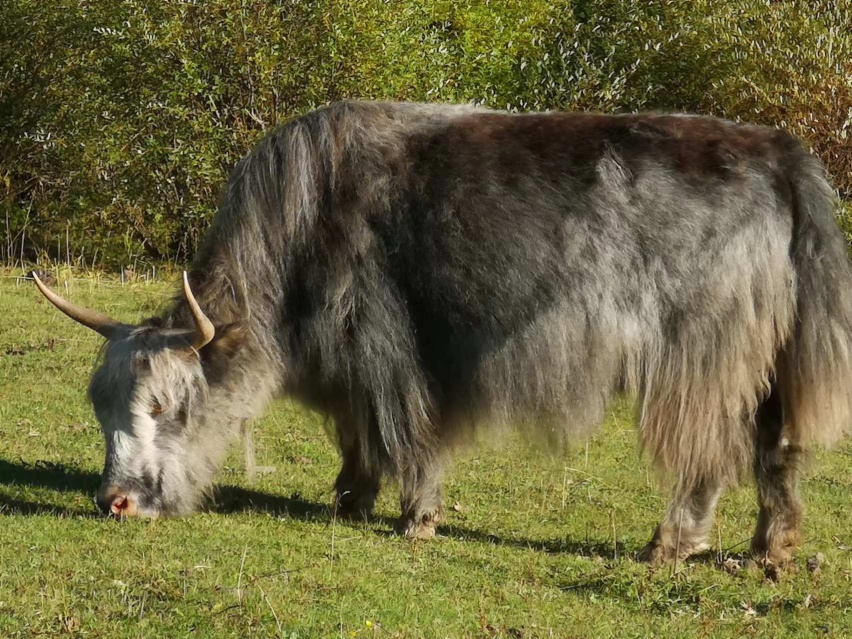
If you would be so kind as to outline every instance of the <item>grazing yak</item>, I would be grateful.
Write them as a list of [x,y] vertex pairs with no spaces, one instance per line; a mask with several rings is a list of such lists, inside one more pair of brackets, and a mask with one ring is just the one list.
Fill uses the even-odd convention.
[[512,424],[527,437],[577,438],[601,423],[608,402],[621,391],[636,395],[640,446],[672,484],[672,498],[645,553],[654,562],[687,556],[705,548],[713,511],[722,489],[752,469],[761,505],[752,550],[769,562],[787,559],[799,540],[802,511],[797,491],[798,462],[809,445],[829,443],[849,430],[852,393],[852,275],[843,236],[832,217],[837,203],[819,162],[786,132],[707,117],[677,115],[511,114],[467,106],[342,102],[293,120],[266,136],[233,170],[219,210],[172,306],[161,316],[132,327],[66,301],[35,281],[54,306],[107,339],[89,393],[106,441],[106,457],[98,503],[107,514],[149,516],[186,514],[198,507],[240,422],[259,414],[274,396],[285,393],[333,418],[342,464],[335,486],[340,510],[369,513],[385,476],[397,480],[401,495],[400,533],[428,539],[441,519],[441,472],[453,447],[473,432]]

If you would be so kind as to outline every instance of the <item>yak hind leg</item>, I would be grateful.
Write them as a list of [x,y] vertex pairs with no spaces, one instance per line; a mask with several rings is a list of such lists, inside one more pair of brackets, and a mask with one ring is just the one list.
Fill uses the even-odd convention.
[[657,527],[651,540],[640,554],[640,559],[656,565],[684,559],[707,550],[709,546],[707,542],[716,504],[722,492],[722,487],[719,482],[708,479],[699,482],[692,490],[676,490],[668,506],[662,521]]
[[334,512],[340,516],[367,519],[371,515],[380,489],[381,477],[381,471],[366,462],[357,441],[347,441],[340,437],[342,466],[334,485],[335,495]]
[[401,515],[395,527],[396,532],[408,538],[424,540],[433,538],[436,533],[436,528],[443,515],[441,488],[441,464],[434,461],[426,464],[418,464],[410,471],[404,473],[400,480],[400,490]]
[[798,468],[803,451],[791,432],[785,432],[782,404],[777,387],[773,386],[771,393],[759,408],[756,417],[756,452],[754,466],[760,508],[757,526],[751,545],[752,554],[758,559],[768,563],[779,564],[789,560],[801,540],[800,533],[802,508],[798,493]]

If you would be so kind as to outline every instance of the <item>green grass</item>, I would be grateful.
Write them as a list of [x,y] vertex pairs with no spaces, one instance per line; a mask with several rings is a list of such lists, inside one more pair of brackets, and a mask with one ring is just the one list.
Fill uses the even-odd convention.
[[[671,568],[652,570],[632,558],[648,538],[665,504],[652,475],[637,454],[630,406],[618,404],[598,437],[558,458],[531,451],[510,440],[496,447],[469,451],[454,466],[446,481],[447,522],[434,542],[411,543],[388,534],[397,511],[394,487],[385,488],[374,521],[354,524],[331,520],[328,508],[337,461],[320,418],[284,400],[271,406],[257,427],[258,463],[278,468],[248,487],[240,455],[234,450],[221,475],[219,502],[198,516],[176,520],[115,522],[96,517],[93,503],[103,452],[101,436],[84,393],[101,338],[69,322],[40,298],[31,285],[0,282],[0,637],[507,637],[770,637],[852,636],[852,445],[814,456],[803,489],[806,508],[804,543],[797,560],[772,581],[756,568],[727,572],[717,563],[718,539],[710,556],[686,563],[673,578]],[[163,284],[101,287],[77,281],[69,297],[131,322],[154,312],[171,291]],[[717,536],[726,555],[745,550],[757,514],[752,487],[729,491],[719,507]],[[813,575],[806,567],[806,558],[823,553],[822,571]]]

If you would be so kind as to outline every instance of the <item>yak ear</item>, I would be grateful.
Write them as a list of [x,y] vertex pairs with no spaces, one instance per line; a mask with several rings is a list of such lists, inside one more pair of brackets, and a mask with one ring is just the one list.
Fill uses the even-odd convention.
[[217,350],[223,355],[230,358],[244,345],[248,334],[248,328],[242,321],[237,321],[218,328],[212,341],[201,349],[204,351],[211,350]]
[[248,327],[242,322],[238,321],[217,328],[213,340],[201,348],[200,353],[203,365],[210,381],[214,382],[220,379],[227,370],[233,357],[245,344],[248,334]]

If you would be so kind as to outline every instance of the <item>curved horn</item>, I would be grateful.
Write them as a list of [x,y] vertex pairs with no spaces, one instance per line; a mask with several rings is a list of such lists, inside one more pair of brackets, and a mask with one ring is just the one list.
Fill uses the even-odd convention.
[[215,327],[203,312],[197,302],[192,292],[189,284],[187,272],[183,272],[184,293],[192,315],[197,330],[193,345],[194,349],[199,350],[212,341],[215,335]]
[[37,275],[33,272],[32,276],[38,289],[52,304],[69,317],[79,323],[97,332],[107,339],[111,339],[122,324],[97,311],[80,307],[65,300],[53,292],[43,284]]

